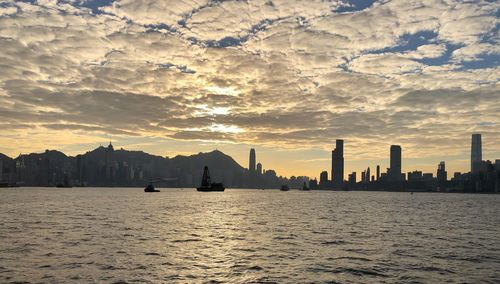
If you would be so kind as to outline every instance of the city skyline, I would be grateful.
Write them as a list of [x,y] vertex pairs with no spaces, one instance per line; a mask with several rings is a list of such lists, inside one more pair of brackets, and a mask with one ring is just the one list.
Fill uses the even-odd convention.
[[[400,180],[404,180],[408,178],[405,174],[415,171],[420,171],[424,173],[428,173],[439,179],[437,173],[441,167],[445,168],[444,163],[449,164],[445,161],[440,161],[435,164],[430,164],[422,168],[405,168],[404,148],[399,145],[390,145],[386,158],[378,161],[371,161],[362,166],[357,170],[353,167],[345,167],[352,161],[343,158],[344,146],[344,139],[337,139],[334,147],[328,160],[331,167],[329,170],[322,170],[316,173],[310,174],[301,173],[289,175],[281,173],[278,168],[277,175],[289,178],[293,176],[305,176],[318,181],[322,180],[321,174],[325,172],[327,176],[326,180],[331,181],[334,185],[338,186],[345,181],[349,181],[351,177],[351,173],[358,174],[354,176],[357,182],[363,181],[365,177],[365,173],[368,172],[366,178],[378,181],[381,174],[387,174],[390,180],[394,181],[398,180],[397,176],[400,176]],[[471,140],[469,150],[469,158],[468,162],[469,168],[460,171],[448,167],[448,174],[447,179],[453,178],[453,173],[474,173],[472,165],[476,164],[476,172],[479,171],[481,161],[491,160],[494,164],[497,159],[495,157],[483,158],[482,143],[482,134],[474,133]],[[276,169],[269,165],[268,168],[261,160],[267,160],[265,156],[261,154],[257,160],[257,152],[255,148],[247,149],[247,161],[241,161],[230,154],[223,151],[235,160],[240,165],[251,173],[261,173],[266,170],[276,170]],[[174,158],[178,156],[191,156],[197,153],[208,153],[218,149],[214,149],[205,152],[201,151],[170,156],[156,155],[167,158]],[[333,181],[334,173],[344,172],[343,182]],[[23,153],[9,158],[16,158],[20,155],[42,153],[51,150],[60,151],[57,149],[44,149],[46,150],[29,153]],[[89,152],[89,147],[87,150],[74,154],[64,153],[64,154],[76,156]],[[141,149],[126,149],[119,147],[120,149],[136,151],[144,151]],[[396,175],[392,176],[390,173],[392,167],[394,167]],[[370,175],[370,166],[375,170]],[[339,154],[335,154],[336,149],[340,149]],[[334,160],[337,160],[338,165],[336,167]],[[111,140],[108,146],[112,146]],[[145,151],[148,154],[156,154]],[[99,147],[103,147],[102,143]],[[395,166],[391,166],[392,162]],[[368,165],[368,170],[365,166]]]
[[483,133],[483,158],[490,159],[500,156],[500,103],[498,33],[498,4],[494,1],[334,1],[170,1],[142,0],[80,1],[66,0],[61,1],[3,1],[0,7],[0,120],[0,152],[16,157],[19,153],[41,152],[48,148],[60,150],[71,155],[110,141],[123,148],[165,156],[222,150],[243,165],[247,164],[249,147],[261,152],[259,162],[287,176],[304,174],[317,177],[322,170],[331,171],[330,154],[337,138],[346,140],[344,180],[351,171],[361,172],[370,166],[372,174],[378,164],[383,172],[389,165],[387,150],[392,144],[403,146],[403,173],[418,169],[433,173],[439,161],[445,161],[449,172],[470,170],[470,134]]

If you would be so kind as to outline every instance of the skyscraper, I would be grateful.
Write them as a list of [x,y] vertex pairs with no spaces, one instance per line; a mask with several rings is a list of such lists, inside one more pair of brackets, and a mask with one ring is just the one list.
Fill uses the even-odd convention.
[[252,147],[250,151],[249,164],[249,171],[252,173],[256,171],[256,154],[254,149]]
[[344,155],[343,145],[344,141],[337,138],[336,143],[336,147],[332,152],[332,181],[333,185],[340,185],[343,183],[344,175],[344,158],[343,153]]
[[441,161],[438,166],[437,175],[437,179],[439,182],[443,182],[447,181],[447,173],[445,167],[445,162],[443,161]]
[[402,151],[400,146],[398,145],[391,145],[390,150],[390,167],[389,171],[388,176],[391,181],[400,181],[401,179],[401,164],[402,157],[401,153]]
[[256,170],[258,174],[262,174],[262,164],[261,163],[257,163]]
[[320,185],[324,186],[325,185],[328,183],[328,172],[326,171],[322,171],[320,175]]
[[370,167],[368,167],[366,171],[366,183],[369,183],[370,181],[371,174]]
[[378,181],[380,177],[380,167],[381,166],[377,165],[376,170],[376,180]]
[[348,175],[348,180],[349,184],[353,185],[356,184],[356,172],[352,172],[352,173]]
[[474,134],[472,135],[471,154],[471,173],[475,173],[479,172],[481,166],[482,156],[482,151],[481,134]]

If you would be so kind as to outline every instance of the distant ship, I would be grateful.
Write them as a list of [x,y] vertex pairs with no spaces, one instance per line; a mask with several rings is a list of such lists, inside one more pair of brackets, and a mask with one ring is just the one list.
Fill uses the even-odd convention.
[[207,165],[206,167],[205,165],[202,179],[201,186],[197,188],[197,191],[204,192],[222,192],[226,189],[225,188],[222,183],[212,183],[211,180],[209,171]]
[[287,186],[289,185],[282,185],[280,189],[282,191],[288,191],[291,189]]
[[160,190],[155,189],[154,184],[153,186],[153,182],[150,182],[146,187],[144,190],[144,192],[160,192]]
[[156,182],[169,182],[177,180],[177,178],[173,177],[169,177],[171,178],[162,178],[150,179],[148,184],[144,190],[144,192],[160,192],[160,190],[155,189],[154,184]]

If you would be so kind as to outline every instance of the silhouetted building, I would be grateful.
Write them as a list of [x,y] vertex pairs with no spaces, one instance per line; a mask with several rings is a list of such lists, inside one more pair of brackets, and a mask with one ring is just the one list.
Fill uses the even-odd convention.
[[328,172],[326,171],[322,171],[320,174],[320,181],[319,183],[320,187],[324,187],[323,188],[327,186],[328,182]]
[[432,181],[433,179],[433,174],[431,173],[423,173],[422,176],[422,180],[425,181]]
[[380,178],[380,167],[381,166],[377,165],[376,170],[376,180],[378,181]]
[[461,172],[454,172],[453,179],[454,180],[458,180],[456,181],[462,180],[462,176]]
[[469,177],[465,180],[464,185],[464,191],[469,192],[498,192],[500,184],[500,173],[498,170],[500,163],[497,162],[493,163],[489,160],[487,160],[475,165],[477,168],[477,172],[474,174],[471,173]]
[[356,176],[356,172],[352,172],[352,173],[348,175],[348,180],[349,184],[356,184],[357,180],[356,182],[357,177]]
[[390,181],[401,181],[402,179],[401,168],[402,160],[401,147],[398,145],[391,145],[390,150],[390,168],[388,174]]
[[344,175],[344,152],[343,145],[344,141],[337,138],[336,143],[336,147],[332,152],[332,181],[333,185],[340,185],[343,183]]
[[471,173],[474,174],[480,171],[480,165],[482,161],[482,149],[481,134],[473,134],[472,136],[471,151]]
[[319,189],[318,188],[318,183],[317,179],[311,179],[313,180],[309,180],[309,188],[313,190]]
[[249,170],[251,173],[255,172],[256,168],[256,154],[254,149],[253,148],[250,150],[249,163]]
[[262,164],[261,163],[257,163],[256,170],[259,175],[262,174]]
[[420,171],[415,171],[411,172],[408,172],[408,182],[414,182],[421,181],[422,179],[422,172]]
[[82,155],[77,155],[76,158],[76,184],[79,185],[83,186],[84,185],[83,176],[84,171],[83,170],[83,166]]
[[3,161],[0,157],[0,181],[3,181]]
[[446,182],[447,180],[447,173],[445,169],[445,162],[443,161],[441,161],[438,166],[437,174],[437,178],[438,182]]
[[366,171],[366,173],[365,182],[368,183],[370,182],[371,173],[370,171],[370,167],[368,167]]
[[106,149],[105,156],[104,174],[107,185],[108,184],[114,181],[116,176],[117,165],[114,159],[114,148],[111,141]]

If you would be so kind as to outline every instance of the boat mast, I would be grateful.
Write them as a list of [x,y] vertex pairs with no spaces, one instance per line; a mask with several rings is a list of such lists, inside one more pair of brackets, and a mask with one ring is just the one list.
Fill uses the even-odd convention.
[[207,165],[206,167],[205,165],[202,179],[202,183],[201,186],[210,186],[211,182],[210,174]]

